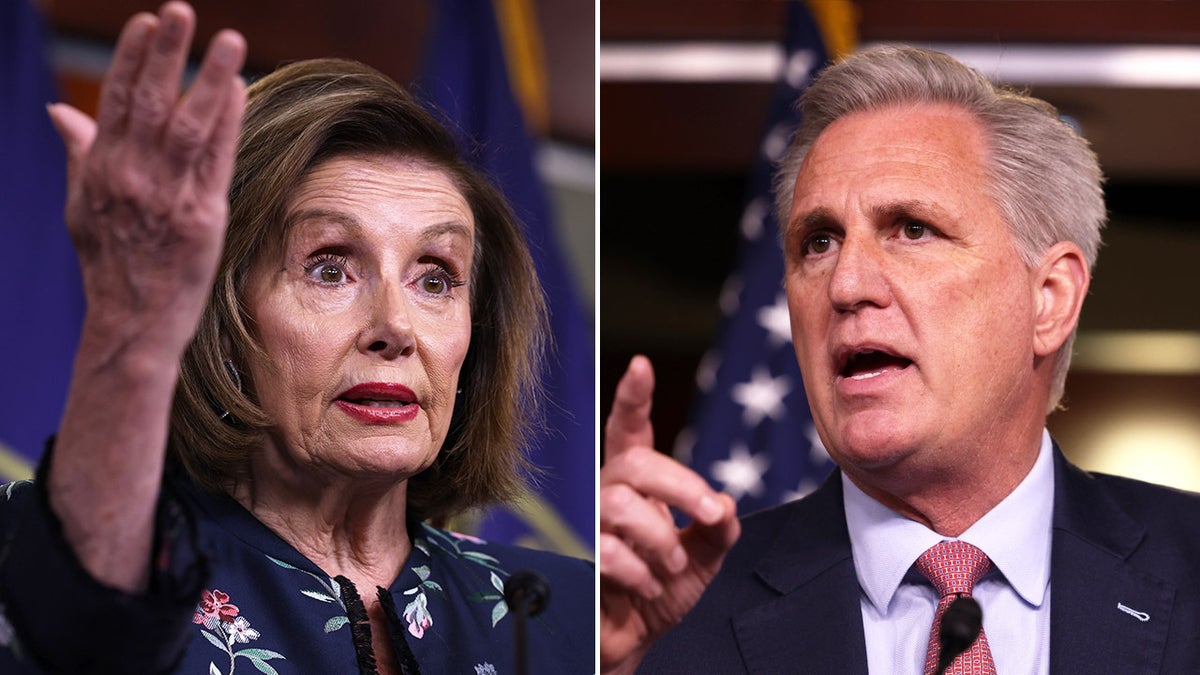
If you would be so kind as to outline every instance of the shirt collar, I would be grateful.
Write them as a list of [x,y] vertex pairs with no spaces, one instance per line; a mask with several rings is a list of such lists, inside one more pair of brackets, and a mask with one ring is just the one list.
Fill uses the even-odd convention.
[[[1043,430],[1041,446],[1035,464],[1027,475],[1009,495],[959,537],[984,551],[1022,599],[1033,606],[1040,606],[1044,600],[1048,581],[1054,492],[1052,445],[1048,431]],[[932,530],[891,510],[863,492],[842,472],[845,511],[857,577],[866,596],[879,613],[885,615],[902,580],[921,553],[946,538]]]

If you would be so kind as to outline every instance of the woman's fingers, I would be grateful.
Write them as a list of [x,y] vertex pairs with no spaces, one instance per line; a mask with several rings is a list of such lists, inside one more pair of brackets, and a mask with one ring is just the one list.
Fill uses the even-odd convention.
[[246,104],[246,85],[239,76],[233,76],[230,81],[231,90],[226,98],[223,111],[217,122],[208,150],[208,154],[198,173],[197,180],[201,188],[218,191],[223,194],[228,191],[234,169],[237,143],[241,128],[241,124]]
[[79,205],[83,202],[81,173],[87,156],[97,136],[97,123],[84,113],[69,105],[61,103],[47,105],[47,111],[53,125],[64,143],[67,161],[67,202],[64,208],[64,214],[68,232],[78,247],[80,230],[78,220],[72,217],[73,213],[78,213]]
[[239,73],[246,55],[246,40],[234,31],[220,31],[213,39],[190,90],[181,96],[181,83],[196,21],[194,12],[187,4],[174,0],[162,6],[157,16],[142,13],[129,21],[123,31],[101,94],[99,123],[68,106],[52,105],[48,110],[67,147],[70,167],[66,223],[79,256],[89,308],[98,327],[125,341],[137,339],[152,349],[175,349],[190,339],[216,271],[228,215],[228,194],[246,95]]
[[128,119],[128,135],[144,146],[151,146],[157,143],[179,98],[180,84],[195,27],[195,15],[190,6],[181,2],[168,2],[159,10],[158,27],[148,45],[132,94]]
[[[237,126],[240,119],[228,120],[229,100],[242,87],[238,75],[244,61],[246,50],[245,40],[235,31],[225,30],[214,37],[195,79],[171,116],[164,140],[169,164],[180,169],[187,168],[211,142],[223,143],[228,135],[228,129],[221,130],[221,124]],[[239,111],[245,102],[237,100]]]
[[159,19],[150,13],[139,13],[127,21],[116,43],[113,60],[105,76],[98,105],[97,121],[100,133],[106,136],[119,136],[126,130],[133,93],[149,44],[158,29]]
[[97,135],[97,124],[83,112],[65,103],[54,103],[47,106],[47,111],[52,123],[64,144],[67,155],[69,178],[78,169],[78,165],[86,155]]

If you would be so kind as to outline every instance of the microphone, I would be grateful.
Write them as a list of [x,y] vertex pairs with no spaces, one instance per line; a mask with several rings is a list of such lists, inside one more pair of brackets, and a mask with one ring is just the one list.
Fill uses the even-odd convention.
[[510,610],[519,615],[535,616],[541,612],[548,603],[550,591],[548,584],[542,576],[531,570],[523,569],[511,574],[504,584],[504,598]]
[[940,654],[938,666],[936,673],[942,675],[956,657],[968,650],[978,637],[982,629],[982,608],[971,596],[960,596],[951,602],[943,614],[939,632]]
[[538,615],[548,604],[550,592],[549,585],[543,577],[532,570],[522,569],[513,573],[504,583],[504,600],[514,616],[514,632],[516,671],[517,675],[527,675],[528,669],[525,630],[526,618]]

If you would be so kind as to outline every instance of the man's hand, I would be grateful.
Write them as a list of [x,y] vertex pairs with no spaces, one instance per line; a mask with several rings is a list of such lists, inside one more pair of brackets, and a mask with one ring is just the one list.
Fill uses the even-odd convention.
[[[695,472],[653,449],[653,431],[650,420],[654,382],[650,361],[640,356],[633,359],[617,387],[613,408],[606,425],[605,461],[600,473],[600,528],[599,551],[601,582],[600,657],[602,673],[633,672],[652,642],[678,624],[699,599],[719,569],[725,555],[741,533],[734,503],[729,496],[716,492]],[[676,529],[669,509],[675,507],[694,519],[688,528]]]

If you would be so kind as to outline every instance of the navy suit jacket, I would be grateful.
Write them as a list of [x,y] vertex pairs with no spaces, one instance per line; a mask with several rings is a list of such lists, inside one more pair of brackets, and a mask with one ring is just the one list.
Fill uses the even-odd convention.
[[[1119,477],[1089,474],[1068,463],[1055,446],[1055,492],[1052,538],[1050,668],[1052,674],[1176,675],[1200,672],[1200,496]],[[749,516],[743,520],[743,533],[711,585],[682,623],[652,647],[639,673],[835,673],[839,675],[867,675],[867,665],[858,586],[845,520],[840,473],[836,472],[807,498]],[[1118,603],[1149,615],[1145,621],[1118,609]]]

